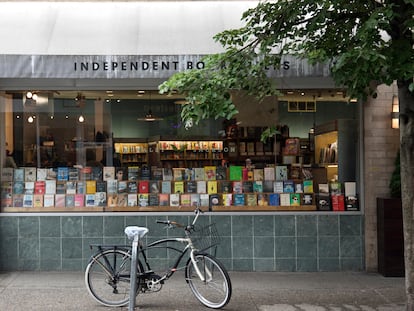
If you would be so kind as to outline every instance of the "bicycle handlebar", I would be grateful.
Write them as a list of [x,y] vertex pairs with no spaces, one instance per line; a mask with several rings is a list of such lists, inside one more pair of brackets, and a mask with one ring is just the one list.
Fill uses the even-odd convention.
[[197,220],[200,213],[204,213],[201,209],[198,205],[194,211],[195,212],[195,216],[191,225],[188,226],[186,225],[181,224],[175,221],[165,220],[156,220],[156,223],[164,224],[168,226],[168,227],[172,227],[189,228],[187,227],[192,228],[195,224]]

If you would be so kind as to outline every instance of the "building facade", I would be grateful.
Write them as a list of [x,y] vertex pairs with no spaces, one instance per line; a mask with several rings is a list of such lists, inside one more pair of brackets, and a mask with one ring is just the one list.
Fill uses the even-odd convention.
[[[169,141],[184,136],[192,140],[178,122],[180,95],[172,99],[158,98],[157,86],[176,72],[203,67],[202,55],[220,52],[220,47],[210,38],[224,29],[239,27],[241,13],[256,3],[246,1],[195,2],[93,2],[1,3],[0,34],[3,43],[0,53],[0,131],[2,144],[0,160],[7,162],[6,149],[12,150],[18,167],[51,168],[45,161],[44,149],[48,161],[72,150],[72,158],[68,155],[54,167],[87,166],[89,148],[94,151],[94,161],[106,156],[103,166],[114,166],[113,156],[123,156],[116,143],[152,143],[150,137],[169,135]],[[354,185],[360,206],[355,210],[321,210],[316,207],[317,189],[313,195],[315,208],[236,208],[232,205],[213,208],[204,216],[218,225],[223,240],[217,254],[229,270],[259,271],[377,271],[376,197],[388,196],[388,184],[398,146],[398,130],[391,129],[390,117],[392,98],[397,90],[380,85],[379,96],[364,103],[351,103],[333,83],[327,67],[323,65],[313,67],[303,61],[287,57],[280,68],[272,68],[269,73],[285,91],[285,97],[269,99],[260,106],[251,105],[254,99],[234,93],[235,102],[241,112],[237,119],[245,129],[287,123],[291,138],[305,137],[313,143],[314,137],[329,132],[333,123],[337,143],[345,142],[337,148],[338,158],[333,165],[317,165],[329,171],[321,183],[339,182]],[[142,225],[150,228],[148,240],[166,235],[154,222],[161,217],[188,221],[192,214],[190,209],[135,208],[105,207],[76,208],[62,207],[19,208],[7,203],[3,195],[0,217],[0,270],[82,270],[91,254],[90,243],[127,244],[123,231],[126,225]],[[274,148],[280,148],[280,158],[274,157],[277,166],[293,166],[297,164],[322,164],[319,150],[311,149],[307,156],[294,154],[295,162],[275,142]],[[225,130],[220,123],[208,122],[202,128],[194,129],[192,135],[210,137],[210,141],[222,140],[216,133]],[[221,165],[222,154],[228,165],[243,166],[246,158],[239,150],[237,156],[231,156],[231,146],[225,143],[218,161],[209,164]],[[149,110],[165,119],[157,123],[135,125],[138,114],[144,115]],[[161,166],[188,167],[189,161],[166,165],[159,155],[155,162]],[[96,138],[98,133],[109,133],[103,143]],[[27,96],[28,90],[38,95],[37,101]],[[249,155],[259,165],[263,158]],[[309,111],[299,110],[303,102]],[[48,148],[47,141],[54,141],[53,148]],[[6,170],[2,165],[2,186]],[[68,141],[58,148],[58,141]],[[57,125],[51,125],[52,120],[59,120]],[[159,144],[153,148],[160,154]],[[87,119],[80,124],[80,115]],[[35,116],[31,124],[26,121]]]

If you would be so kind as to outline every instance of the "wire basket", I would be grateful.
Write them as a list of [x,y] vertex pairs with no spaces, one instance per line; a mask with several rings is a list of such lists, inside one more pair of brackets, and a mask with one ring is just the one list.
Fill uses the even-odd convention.
[[200,251],[204,251],[219,244],[221,241],[221,237],[220,237],[215,224],[214,223],[203,227],[195,226],[195,227],[191,233],[191,236],[192,242],[195,248],[196,248]]

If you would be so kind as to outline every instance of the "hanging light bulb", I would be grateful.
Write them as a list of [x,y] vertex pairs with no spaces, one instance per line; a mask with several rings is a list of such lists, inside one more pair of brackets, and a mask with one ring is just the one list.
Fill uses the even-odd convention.
[[33,116],[29,116],[27,120],[29,123],[33,123],[34,121],[34,120]]
[[31,99],[33,97],[33,93],[30,91],[29,90],[26,94],[26,98]]
[[79,122],[82,123],[86,120],[85,119],[83,115],[80,115],[78,119]]

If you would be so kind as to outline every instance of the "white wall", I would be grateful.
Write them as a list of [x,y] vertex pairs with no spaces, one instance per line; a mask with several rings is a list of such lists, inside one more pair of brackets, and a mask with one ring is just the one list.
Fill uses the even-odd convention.
[[156,55],[161,54],[176,55],[204,54],[220,52],[220,45],[214,42],[212,38],[216,33],[229,28],[238,28],[241,24],[240,19],[244,11],[256,5],[257,1],[197,1],[193,2],[0,2],[0,54],[87,55]]

